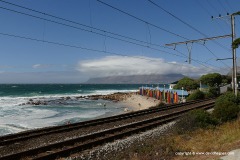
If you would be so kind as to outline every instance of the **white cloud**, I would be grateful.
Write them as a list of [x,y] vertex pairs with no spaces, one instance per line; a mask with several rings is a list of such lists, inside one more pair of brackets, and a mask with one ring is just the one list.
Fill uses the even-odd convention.
[[31,67],[35,69],[41,68],[45,68],[49,67],[49,65],[43,64],[35,64]]
[[62,68],[60,69],[71,69],[75,66],[72,65],[60,64],[35,64],[31,66],[33,69],[46,69],[51,68],[52,69],[53,68],[58,69]]
[[165,62],[165,60],[161,58],[138,57],[133,57],[113,56],[108,56],[100,59],[80,61],[77,66],[77,70],[83,72],[87,73],[92,76],[98,77],[101,76],[124,75],[132,75],[155,74],[172,74],[176,73],[188,75],[199,75],[207,73],[212,71],[212,69],[203,67],[197,67],[187,64],[183,64],[175,62],[176,61],[170,62]]

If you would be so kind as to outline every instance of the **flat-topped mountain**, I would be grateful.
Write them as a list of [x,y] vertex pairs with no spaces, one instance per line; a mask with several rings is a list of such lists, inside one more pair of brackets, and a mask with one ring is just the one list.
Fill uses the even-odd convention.
[[170,83],[178,80],[184,77],[184,75],[180,74],[173,74],[161,75],[153,74],[151,75],[138,75],[120,76],[115,76],[103,77],[91,78],[87,81],[84,83],[89,84],[159,84]]

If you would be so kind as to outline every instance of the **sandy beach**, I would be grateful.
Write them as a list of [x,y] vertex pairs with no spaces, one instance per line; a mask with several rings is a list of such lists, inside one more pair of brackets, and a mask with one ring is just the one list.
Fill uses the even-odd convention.
[[136,94],[131,94],[130,96],[123,100],[118,103],[123,103],[125,105],[130,107],[127,108],[129,109],[124,111],[134,111],[146,109],[150,107],[155,106],[160,103],[160,101],[150,97],[143,96]]
[[95,99],[93,100],[99,99],[103,99],[113,101],[117,103],[122,104],[123,106],[127,106],[124,108],[124,112],[135,111],[146,109],[147,109],[150,107],[158,105],[160,102],[160,100],[154,99],[155,98],[140,95],[135,92],[129,92],[125,93],[116,93],[105,95],[94,95],[90,96],[90,99]]

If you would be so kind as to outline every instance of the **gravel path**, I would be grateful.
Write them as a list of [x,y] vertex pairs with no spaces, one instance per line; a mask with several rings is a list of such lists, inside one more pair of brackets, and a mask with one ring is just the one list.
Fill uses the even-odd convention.
[[128,148],[133,144],[137,142],[139,144],[145,140],[146,139],[152,139],[156,137],[158,137],[166,133],[166,131],[170,128],[176,123],[174,122],[170,122],[170,123],[163,125],[151,130],[144,132],[128,137],[124,139],[113,141],[115,142],[108,143],[102,146],[98,147],[95,148],[89,151],[84,152],[86,153],[75,154],[72,156],[65,159],[70,160],[101,160],[106,158],[107,157],[111,157],[114,159],[113,154],[114,156],[114,152],[122,152],[122,151],[127,149]]

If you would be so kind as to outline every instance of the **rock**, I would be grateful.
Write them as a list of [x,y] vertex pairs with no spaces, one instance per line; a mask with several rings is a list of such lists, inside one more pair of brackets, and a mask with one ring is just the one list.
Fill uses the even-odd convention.
[[32,103],[35,105],[40,105],[42,103],[39,101],[37,101]]
[[86,98],[83,96],[79,96],[77,97],[75,98],[77,99]]
[[91,97],[93,98],[89,98],[92,100],[98,100],[98,97]]
[[65,97],[65,100],[68,100],[72,98],[68,96],[69,97]]
[[130,110],[128,108],[124,108],[124,112],[128,112]]

